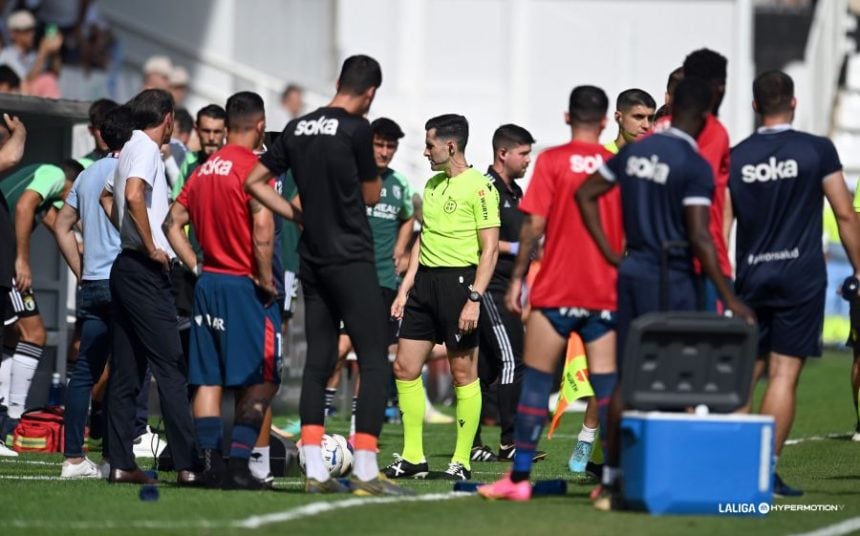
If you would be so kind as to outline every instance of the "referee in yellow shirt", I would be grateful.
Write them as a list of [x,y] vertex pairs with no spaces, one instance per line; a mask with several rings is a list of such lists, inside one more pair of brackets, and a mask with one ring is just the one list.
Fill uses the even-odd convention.
[[493,273],[497,259],[500,221],[498,193],[482,174],[468,165],[464,152],[468,137],[468,122],[464,116],[449,114],[430,119],[426,124],[426,145],[424,153],[436,174],[427,182],[424,192],[424,223],[420,237],[413,248],[408,270],[392,307],[391,316],[402,319],[399,344],[394,370],[404,431],[403,454],[383,471],[389,478],[425,478],[429,473],[429,467],[423,452],[423,424],[425,401],[421,370],[434,345],[440,342],[446,344],[457,400],[456,414],[457,440],[453,457],[442,477],[454,480],[471,479],[470,451],[481,414],[481,391],[477,373],[478,359],[478,322],[481,300]]

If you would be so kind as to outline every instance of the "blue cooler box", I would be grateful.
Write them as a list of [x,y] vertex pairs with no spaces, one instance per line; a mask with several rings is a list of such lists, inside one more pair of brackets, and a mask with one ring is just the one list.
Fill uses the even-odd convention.
[[628,411],[623,414],[621,429],[621,462],[625,500],[632,508],[645,510],[653,514],[716,514],[761,515],[759,504],[772,504],[772,465],[774,429],[773,417],[766,416],[732,415],[700,415],[696,414]]

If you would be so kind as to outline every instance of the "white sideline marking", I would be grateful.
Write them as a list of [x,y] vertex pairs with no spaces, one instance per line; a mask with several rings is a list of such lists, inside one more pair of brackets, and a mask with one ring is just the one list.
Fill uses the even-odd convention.
[[790,439],[786,440],[785,445],[787,446],[794,445],[810,441],[820,441],[832,439],[844,439],[849,438],[853,435],[850,433],[831,433],[823,436],[814,436],[803,438]]
[[853,533],[860,530],[860,517],[854,517],[839,523],[826,526],[809,532],[793,534],[793,536],[840,536]]
[[62,466],[62,462],[53,462],[33,460],[20,460],[14,457],[0,458],[0,463],[19,464],[37,465],[54,466]]
[[232,527],[254,529],[273,523],[280,523],[318,515],[327,512],[373,504],[383,504],[413,502],[430,502],[441,501],[464,497],[471,497],[475,494],[459,492],[449,492],[411,496],[401,496],[354,498],[338,501],[313,503],[281,512],[251,517],[232,523]]
[[[90,481],[104,481],[104,479],[98,478],[65,478],[60,476],[50,475],[0,475],[0,480],[31,480],[50,481],[73,482]],[[274,486],[275,489],[284,489],[298,487],[303,487],[303,482],[297,481],[289,481],[287,482],[277,482]],[[162,481],[166,483],[167,481]]]
[[441,501],[464,497],[471,497],[475,494],[459,492],[450,492],[411,496],[365,497],[334,501],[324,501],[312,503],[280,512],[262,515],[257,515],[238,520],[210,521],[205,520],[173,521],[138,520],[123,522],[105,520],[97,522],[84,521],[48,522],[17,520],[8,520],[4,522],[9,526],[19,528],[58,528],[83,530],[102,529],[146,528],[158,529],[199,528],[226,528],[255,529],[267,525],[292,521],[334,511],[369,505],[414,502],[430,502]]
[[45,480],[68,481],[80,481],[85,479],[78,479],[62,478],[58,476],[42,475],[0,475],[0,479],[7,480]]

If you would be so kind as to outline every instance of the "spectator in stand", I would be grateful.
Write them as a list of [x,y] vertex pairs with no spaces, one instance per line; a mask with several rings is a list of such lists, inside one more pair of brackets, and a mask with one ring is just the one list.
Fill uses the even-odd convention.
[[0,52],[0,64],[7,64],[21,79],[23,93],[43,97],[59,98],[59,88],[57,82],[60,66],[59,51],[64,40],[54,26],[49,26],[40,43],[36,47],[36,20],[30,12],[23,10],[12,12],[6,22],[10,33],[11,44]]
[[282,95],[281,102],[281,106],[287,113],[290,120],[294,119],[302,114],[304,107],[303,95],[304,91],[303,88],[295,84],[289,84],[285,89]]
[[168,90],[170,87],[169,78],[173,70],[173,66],[172,61],[168,57],[160,55],[150,56],[144,65],[143,72],[144,76],[143,89],[163,89]]
[[189,74],[186,68],[181,66],[174,66],[168,78],[169,90],[173,97],[175,105],[178,106],[182,104],[188,92]]
[[280,107],[275,107],[272,111],[271,117],[267,117],[267,122],[270,126],[279,131],[283,129],[286,123],[300,116],[304,113],[304,104],[303,97],[304,91],[302,87],[291,83],[284,90],[281,94]]
[[17,94],[21,92],[21,82],[20,77],[16,74],[14,70],[7,65],[0,65],[0,93],[12,93]]

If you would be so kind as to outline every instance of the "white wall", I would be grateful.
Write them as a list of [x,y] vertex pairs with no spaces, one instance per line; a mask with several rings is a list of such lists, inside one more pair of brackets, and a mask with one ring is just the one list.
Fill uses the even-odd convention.
[[[270,109],[277,104],[279,93],[289,81],[308,87],[310,104],[318,106],[323,98],[317,90],[323,87],[327,92],[337,74],[334,29],[334,0],[149,0],[142,2],[123,0],[101,0],[102,10],[123,41],[128,63],[139,69],[151,54],[165,54],[190,70],[191,86],[187,107],[193,112],[210,102],[224,103],[229,95],[240,90],[255,90],[263,96]],[[269,125],[280,129],[282,124]]]
[[[408,173],[414,184],[421,184],[431,173],[421,156],[424,120],[436,114],[450,112],[461,113],[471,121],[471,138],[467,154],[474,165],[484,168],[491,160],[490,140],[493,130],[502,123],[514,121],[528,128],[537,139],[539,148],[567,141],[570,132],[562,120],[569,92],[577,84],[592,84],[605,88],[612,103],[619,92],[632,86],[647,90],[661,104],[668,74],[681,63],[688,52],[706,46],[729,57],[728,89],[721,113],[734,142],[749,134],[753,124],[750,110],[752,70],[752,9],[748,1],[716,0],[664,0],[660,1],[586,0],[338,0],[340,58],[362,51],[381,60],[384,80],[371,116],[388,115],[406,127],[408,137],[394,163]],[[607,140],[616,135],[612,124],[602,136]]]
[[[705,46],[718,50],[729,58],[728,90],[721,114],[734,142],[751,132],[752,0],[184,0],[149,0],[145,2],[102,0],[103,8],[125,39],[127,57],[139,65],[152,53],[166,52],[191,69],[193,94],[189,109],[221,99],[240,89],[259,90],[272,108],[277,92],[289,80],[308,86],[310,106],[322,104],[331,95],[340,62],[350,54],[367,53],[382,63],[384,81],[370,118],[386,115],[398,121],[408,133],[394,162],[419,187],[431,173],[423,157],[423,123],[432,115],[454,112],[468,116],[472,129],[468,153],[473,164],[483,169],[492,157],[488,142],[495,127],[506,122],[518,122],[533,132],[539,148],[563,142],[570,136],[562,120],[569,91],[577,84],[595,84],[605,89],[612,100],[623,89],[640,86],[661,102],[667,76],[691,50]],[[615,137],[612,124],[603,138]]]

